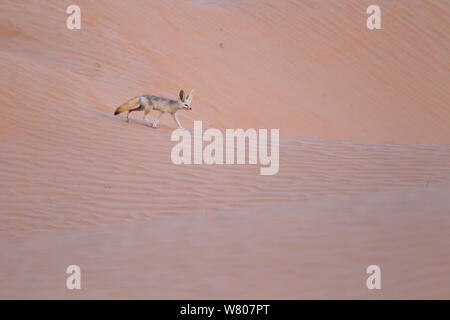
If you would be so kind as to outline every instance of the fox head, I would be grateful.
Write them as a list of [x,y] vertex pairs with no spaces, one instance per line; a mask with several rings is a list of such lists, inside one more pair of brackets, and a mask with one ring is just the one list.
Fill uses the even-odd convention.
[[192,91],[186,96],[184,90],[180,90],[179,94],[179,98],[178,100],[181,107],[182,108],[186,110],[192,110],[192,108],[190,105],[190,104],[192,101],[194,93],[194,90],[190,90]]

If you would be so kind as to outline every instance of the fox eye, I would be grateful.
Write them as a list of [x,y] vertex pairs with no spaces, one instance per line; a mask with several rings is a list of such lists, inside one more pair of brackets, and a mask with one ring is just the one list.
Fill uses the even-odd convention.
[[184,105],[187,107],[190,105],[186,104]]

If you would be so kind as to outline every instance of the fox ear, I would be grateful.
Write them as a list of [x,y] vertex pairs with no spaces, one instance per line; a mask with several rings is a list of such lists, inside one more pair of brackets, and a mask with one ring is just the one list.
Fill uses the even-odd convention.
[[179,95],[179,99],[182,101],[186,100],[185,99],[185,94],[184,90],[180,90]]
[[194,90],[191,90],[186,99],[189,103],[191,102],[194,94]]

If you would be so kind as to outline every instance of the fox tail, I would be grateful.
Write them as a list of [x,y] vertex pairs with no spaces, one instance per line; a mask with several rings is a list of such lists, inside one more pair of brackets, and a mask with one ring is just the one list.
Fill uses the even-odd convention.
[[114,115],[117,115],[121,113],[129,110],[139,105],[140,101],[140,97],[136,97],[128,101],[120,106],[115,110]]

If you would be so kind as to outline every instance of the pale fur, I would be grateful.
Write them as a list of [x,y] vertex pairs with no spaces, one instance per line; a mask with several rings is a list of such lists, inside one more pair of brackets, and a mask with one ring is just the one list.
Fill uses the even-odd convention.
[[[178,111],[182,109],[187,110],[192,110],[190,104],[192,101],[194,90],[192,90],[186,97],[184,90],[180,90],[179,96],[178,100],[173,100],[153,95],[143,95],[133,98],[117,108],[114,114],[116,115],[121,113],[127,111],[127,121],[129,121],[129,116],[132,111],[144,111],[144,115],[143,118],[145,122],[156,128],[160,117],[165,113],[170,113],[177,124],[179,128],[183,129],[176,115]],[[149,122],[146,118],[147,116],[152,110],[158,110],[159,114],[155,120]]]

